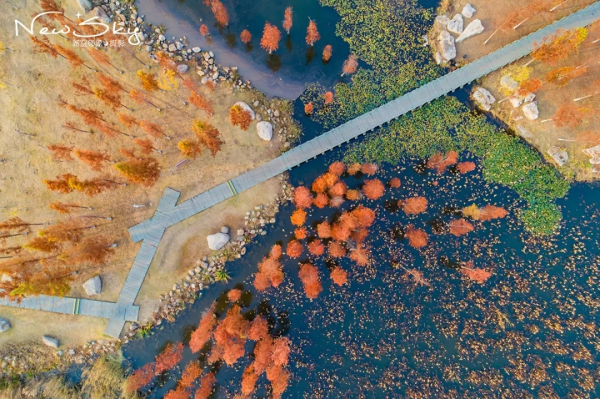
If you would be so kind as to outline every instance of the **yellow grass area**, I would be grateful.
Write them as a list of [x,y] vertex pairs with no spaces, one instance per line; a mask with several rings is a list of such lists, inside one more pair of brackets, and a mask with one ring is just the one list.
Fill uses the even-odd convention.
[[[115,301],[140,245],[132,243],[126,229],[152,216],[164,189],[170,187],[181,192],[182,201],[268,161],[280,154],[282,143],[277,133],[270,143],[258,138],[254,121],[247,132],[230,125],[228,109],[237,101],[253,102],[257,98],[270,105],[260,94],[251,92],[235,93],[227,83],[222,83],[213,91],[200,84],[193,65],[187,74],[193,76],[201,93],[213,104],[216,113],[211,117],[192,105],[184,106],[181,99],[187,99],[189,92],[178,78],[179,89],[169,92],[157,91],[149,94],[149,100],[164,109],[160,112],[148,105],[140,106],[123,94],[122,102],[134,110],[133,117],[159,124],[172,139],[151,139],[162,154],[153,153],[162,168],[161,177],[152,188],[129,183],[91,198],[77,192],[65,194],[49,191],[42,182],[68,172],[84,179],[101,177],[120,182],[126,182],[109,163],[101,172],[95,172],[79,161],[54,161],[46,146],[56,144],[104,152],[115,162],[126,160],[118,151],[122,148],[136,149],[132,139],[119,135],[109,139],[100,132],[89,134],[69,131],[63,124],[70,121],[83,130],[88,129],[80,118],[59,105],[59,98],[81,107],[102,110],[105,119],[120,130],[138,137],[150,137],[140,128],[129,129],[119,123],[115,112],[92,96],[77,96],[71,86],[71,81],[80,82],[86,76],[92,87],[100,87],[96,73],[83,67],[73,68],[66,60],[35,53],[29,37],[23,32],[15,38],[13,20],[18,19],[28,24],[32,15],[41,11],[37,1],[29,0],[17,3],[18,9],[5,5],[0,16],[0,39],[9,50],[0,56],[0,80],[8,84],[0,93],[0,132],[0,157],[3,161],[0,176],[0,222],[14,216],[33,223],[52,223],[83,216],[113,217],[112,221],[90,218],[80,218],[98,227],[87,234],[109,237],[118,243],[117,252],[103,268],[83,264],[72,285],[71,296],[86,297],[80,283],[99,273],[103,281],[103,292],[93,299]],[[279,190],[277,182],[272,180],[168,230],[165,240],[175,245],[163,244],[147,278],[141,297],[144,315],[151,313],[154,300],[185,273],[190,263],[188,257],[208,254],[204,234],[216,231],[224,224],[234,228],[243,221],[244,212],[275,197]],[[35,340],[48,332],[70,346],[100,337],[106,322],[104,320],[14,309],[0,308],[0,316],[10,320],[14,328],[0,336],[0,343]],[[96,64],[82,49],[74,49],[71,42],[59,37],[51,37],[50,41],[72,49],[89,65],[116,79],[127,89],[141,89],[136,74],[139,69],[159,75],[162,69],[142,51],[129,47],[136,57],[152,67],[147,69],[125,50],[108,49],[111,62],[126,73],[120,74],[113,68]],[[178,140],[195,137],[190,129],[194,119],[206,120],[218,129],[225,144],[215,158],[205,149],[197,159],[175,166],[184,159],[177,148]],[[57,201],[90,207],[94,210],[75,210],[69,215],[62,215],[50,209],[49,204]],[[0,246],[10,247],[23,245],[36,234],[34,228],[30,236],[8,238]],[[67,17],[74,19],[78,10],[74,2],[64,2]],[[279,107],[279,100],[271,100],[271,107]],[[187,241],[196,234],[195,245]],[[290,118],[281,108],[282,118]],[[122,107],[118,112],[130,113]],[[148,206],[134,208],[134,204]]]
[[[600,78],[600,65],[595,55],[599,50],[599,43],[591,43],[600,38],[600,34],[595,29],[590,31],[579,52],[553,66],[545,65],[536,61],[530,64],[531,69],[530,77],[543,80],[548,72],[561,67],[587,65],[588,69],[587,73],[573,80],[563,87],[547,83],[535,94],[540,114],[538,119],[533,121],[524,118],[520,108],[513,108],[509,101],[505,101],[492,107],[492,112],[516,131],[519,125],[533,136],[525,139],[539,150],[542,155],[552,162],[547,150],[553,147],[566,150],[570,160],[558,170],[569,179],[588,181],[600,178],[600,173],[594,170],[587,157],[581,150],[600,144],[600,134],[595,126],[598,121],[596,117],[600,96],[575,103],[573,99],[592,93],[591,83]],[[593,0],[557,0],[556,4],[562,3],[555,11],[533,15],[516,29],[505,27],[496,33],[488,43],[483,44],[503,22],[506,16],[512,11],[531,4],[531,0],[520,1],[510,0],[499,2],[492,2],[484,0],[460,0],[451,2],[448,13],[450,17],[460,12],[467,2],[471,3],[477,11],[471,20],[465,18],[465,26],[473,19],[479,18],[486,29],[483,33],[457,44],[457,63],[461,64],[475,60],[551,23],[594,2]],[[588,111],[582,124],[577,127],[556,127],[552,121],[543,123],[540,121],[553,118],[557,110],[564,104],[578,104]],[[492,73],[479,82],[492,93],[497,100],[501,100],[507,96],[500,91],[499,79],[509,71],[505,69]],[[532,57],[528,57],[515,64],[521,66],[528,62]]]

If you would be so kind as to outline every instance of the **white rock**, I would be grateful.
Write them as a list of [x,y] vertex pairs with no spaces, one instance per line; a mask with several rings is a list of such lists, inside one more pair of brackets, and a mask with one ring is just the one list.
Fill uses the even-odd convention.
[[514,80],[510,75],[504,75],[500,80],[500,85],[504,88],[510,91],[514,91],[519,87],[519,83]]
[[165,36],[161,34],[158,38],[160,42],[162,42],[166,40],[166,37]]
[[567,152],[555,146],[553,146],[547,151],[548,153],[559,166],[563,166],[568,160],[569,159],[568,154]]
[[513,107],[513,108],[517,108],[522,105],[523,101],[523,98],[519,96],[511,96],[509,99],[509,101]]
[[531,102],[535,99],[536,95],[533,93],[528,93],[523,99],[524,102],[527,103]]
[[476,10],[470,3],[467,3],[463,8],[462,12],[461,12],[464,17],[468,18],[472,18]]
[[254,120],[255,118],[255,113],[252,109],[247,103],[243,102],[237,102],[233,105],[235,106],[239,106],[244,110],[249,112],[251,116],[251,119]]
[[85,17],[89,19],[92,18],[97,17],[99,21],[106,24],[110,24],[111,23],[111,19],[106,12],[102,7],[98,6],[98,7],[93,8],[90,13]]
[[451,32],[456,34],[460,34],[463,33],[463,27],[464,23],[463,18],[461,14],[457,14],[448,22],[447,26],[447,30]]
[[177,48],[175,44],[169,44],[168,48],[169,52],[173,52],[177,51]]
[[178,41],[178,42],[175,43],[176,45],[177,50],[182,50],[184,46],[183,45],[182,43]]
[[456,50],[454,37],[448,32],[443,29],[440,33],[438,40],[441,54],[443,59],[447,61],[454,59],[456,56]]
[[520,125],[518,125],[517,124],[516,129],[519,135],[525,138],[532,138],[533,136],[527,129]]
[[522,109],[525,117],[530,120],[534,120],[538,119],[539,116],[539,112],[536,101],[523,105]]
[[466,27],[462,33],[455,41],[459,43],[471,37],[481,33],[484,31],[484,27],[479,19],[475,19]]
[[488,111],[491,109],[492,104],[496,101],[492,94],[489,91],[482,87],[478,87],[474,89],[472,95],[473,99],[477,101],[484,110]]
[[0,319],[0,333],[4,332],[10,329],[11,327],[10,323],[8,320],[1,318]]
[[589,161],[590,164],[595,165],[599,165],[600,163],[600,156],[598,157],[590,158]]
[[441,56],[440,52],[436,52],[434,56],[434,58],[437,64],[440,65],[443,61],[442,54]]
[[272,140],[273,132],[273,127],[271,123],[266,121],[262,121],[257,123],[257,130],[258,136],[262,139],[266,141],[270,141]]
[[597,146],[589,148],[582,150],[583,153],[588,156],[592,158],[600,157],[600,145],[597,145]]
[[88,0],[77,0],[77,2],[81,9],[86,13],[92,10],[93,8],[93,7],[92,3]]
[[221,229],[221,233],[228,234],[229,232],[229,227],[225,226],[224,225]]
[[208,245],[211,250],[219,250],[229,242],[230,238],[228,234],[225,234],[220,232],[212,235],[209,235],[207,238]]
[[176,69],[179,74],[185,74],[188,70],[188,65],[184,64],[179,64]]
[[87,295],[96,295],[102,292],[102,284],[101,280],[99,276],[96,276],[92,278],[83,283],[83,287],[86,292]]
[[444,28],[446,27],[450,20],[448,16],[444,15],[440,15],[435,18],[435,22]]
[[200,47],[193,47],[192,50],[195,53],[200,53],[201,49]]
[[51,347],[56,348],[60,347],[59,346],[59,340],[55,338],[48,336],[44,335],[42,338],[44,344]]

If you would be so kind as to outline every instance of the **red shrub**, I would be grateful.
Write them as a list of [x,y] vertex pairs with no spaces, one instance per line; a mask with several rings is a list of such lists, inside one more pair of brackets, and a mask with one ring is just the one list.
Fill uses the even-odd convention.
[[399,178],[392,178],[389,182],[389,186],[392,188],[399,188],[401,186],[401,182]]
[[316,239],[312,241],[308,244],[308,249],[310,253],[316,256],[320,256],[324,254],[325,248],[323,244],[320,240]]
[[424,230],[420,229],[416,229],[411,225],[407,226],[406,236],[409,241],[409,245],[415,248],[420,248],[426,246],[428,243],[428,236]]
[[300,256],[302,254],[303,250],[303,246],[296,240],[291,240],[287,245],[286,250],[286,254],[291,258],[296,258]]
[[376,164],[370,163],[368,164],[363,164],[361,167],[361,172],[366,175],[371,176],[375,174],[378,170],[378,166]]
[[181,361],[183,354],[183,344],[180,342],[174,345],[169,343],[165,348],[162,353],[157,356],[155,360],[155,372],[157,375],[165,371],[171,370]]
[[428,204],[428,200],[424,197],[413,197],[402,201],[401,200],[399,204],[402,208],[405,213],[409,215],[414,215],[422,213],[426,211]]
[[460,174],[465,174],[474,170],[475,170],[476,166],[475,163],[471,162],[462,162],[457,165],[457,168]]
[[363,186],[363,192],[367,198],[374,200],[378,199],[384,194],[385,188],[382,182],[378,179],[373,179],[371,180],[366,180]]
[[329,166],[329,172],[334,174],[340,176],[345,172],[346,166],[343,162],[338,161],[333,163]]
[[347,272],[342,269],[339,267],[335,267],[331,272],[330,276],[335,285],[341,286],[347,283]]
[[255,341],[259,341],[267,336],[269,332],[268,325],[267,321],[261,316],[259,314],[251,323],[250,327],[248,331],[248,339]]
[[317,235],[321,238],[330,238],[331,236],[331,226],[328,221],[325,221],[317,225]]
[[322,193],[318,193],[313,201],[313,203],[316,207],[321,209],[326,207],[327,206],[329,202],[329,198],[326,194]]
[[302,281],[304,286],[304,290],[307,298],[316,298],[322,290],[317,268],[309,263],[305,263],[300,266],[299,277]]

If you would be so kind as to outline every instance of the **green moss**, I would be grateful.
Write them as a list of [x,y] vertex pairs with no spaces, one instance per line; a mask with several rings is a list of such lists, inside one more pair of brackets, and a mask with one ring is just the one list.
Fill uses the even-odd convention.
[[532,231],[542,235],[551,235],[556,231],[562,218],[561,212],[558,206],[552,203],[545,202],[532,205],[526,209],[521,213],[520,218],[530,231]]

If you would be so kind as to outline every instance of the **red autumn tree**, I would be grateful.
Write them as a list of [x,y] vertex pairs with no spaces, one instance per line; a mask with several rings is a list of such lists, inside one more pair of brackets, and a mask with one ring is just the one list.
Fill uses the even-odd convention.
[[342,69],[342,73],[341,75],[342,77],[347,74],[349,75],[355,73],[357,69],[358,65],[358,63],[356,57],[352,54],[350,54],[347,60],[344,61]]
[[308,235],[308,231],[306,227],[299,227],[294,230],[294,236],[299,240],[305,239]]
[[161,374],[162,372],[171,370],[182,360],[183,354],[184,345],[180,342],[176,344],[169,343],[165,348],[155,359],[155,371],[156,375]]
[[100,152],[89,150],[77,149],[73,151],[75,157],[90,167],[93,171],[100,171],[104,165],[104,162],[109,162],[111,161],[110,157],[106,154]]
[[401,186],[401,182],[399,178],[395,177],[396,178],[392,178],[388,183],[391,188],[398,188]]
[[300,266],[299,277],[303,283],[305,293],[308,298],[313,299],[317,297],[322,290],[322,288],[318,273],[318,269],[314,266],[308,263],[305,263]]
[[351,189],[346,192],[346,199],[353,201],[357,201],[361,199],[361,194],[359,190],[358,190]]
[[350,165],[347,170],[347,173],[350,175],[354,175],[362,170],[362,165],[358,163],[356,163],[351,165]]
[[211,117],[214,113],[214,109],[211,103],[201,94],[193,90],[191,90],[189,98],[188,96],[188,101],[194,105],[198,108],[206,112]]
[[325,251],[325,247],[321,241],[317,239],[311,241],[308,246],[308,250],[312,255],[319,256],[323,255],[324,251]]
[[280,285],[283,281],[284,275],[279,261],[270,256],[268,257],[264,257],[258,265],[258,271],[255,277],[254,285],[257,290],[262,291],[266,290],[269,286],[276,287]]
[[268,323],[262,316],[258,315],[251,323],[248,332],[248,339],[255,341],[259,341],[269,335]]
[[296,240],[292,240],[287,244],[286,249],[286,254],[291,258],[297,258],[301,255],[303,251],[303,247],[301,243]]
[[[189,388],[202,373],[202,369],[196,361],[192,361],[186,366],[182,373],[182,375],[179,381],[180,386],[184,388]],[[189,394],[186,394],[186,399],[189,397]]]
[[341,258],[345,256],[346,255],[346,251],[342,244],[338,242],[334,241],[331,241],[328,245],[328,250],[329,256],[330,256],[334,258]]
[[466,220],[462,218],[457,220],[449,222],[449,230],[451,234],[458,237],[469,233],[470,232],[474,230],[474,226]]
[[202,36],[206,36],[209,35],[209,29],[207,25],[203,24],[202,24],[199,29],[199,31]]
[[475,170],[476,166],[475,163],[471,162],[462,162],[457,165],[458,173],[465,174],[474,170]]
[[220,151],[222,145],[225,144],[220,138],[220,132],[215,128],[211,125],[205,122],[198,120],[194,120],[192,127],[192,130],[201,144],[208,149],[213,157]]
[[266,22],[263,33],[260,43],[261,48],[262,48],[270,54],[272,54],[272,52],[277,50],[279,46],[279,42],[281,38],[281,34],[279,30],[276,26],[270,24],[270,23]]
[[339,181],[331,187],[329,188],[328,192],[331,197],[343,197],[345,194],[347,190],[347,185],[343,181]]
[[228,299],[230,302],[234,302],[238,301],[241,297],[242,295],[242,291],[238,289],[231,289],[227,294]]
[[561,30],[557,31],[553,36],[544,39],[544,41],[540,44],[535,43],[534,48],[531,54],[533,59],[528,64],[534,60],[536,60],[547,64],[554,65],[559,61],[567,58],[578,51],[580,45],[587,35],[587,30],[584,28],[578,28],[565,31]]
[[331,59],[332,55],[332,46],[330,45],[326,45],[324,48],[322,55],[322,59],[326,64]]
[[304,109],[304,111],[306,115],[310,115],[312,114],[314,110],[314,106],[313,106],[312,102],[308,102],[310,103],[305,104]]
[[530,78],[520,83],[518,88],[515,92],[516,95],[521,96],[525,96],[530,93],[534,93],[538,91],[543,86],[543,82],[539,79],[534,78]]
[[306,213],[303,209],[298,209],[292,213],[291,218],[292,224],[296,225],[297,226],[301,226],[305,223],[306,217]]
[[138,70],[137,73],[138,78],[143,89],[147,91],[147,92],[151,92],[159,90],[158,82],[157,81],[155,76],[142,70]]
[[331,91],[327,91],[324,95],[324,104],[330,104],[332,101],[333,103],[334,96],[332,92]]
[[273,343],[271,357],[273,363],[277,366],[283,366],[287,365],[289,361],[289,357],[291,350],[291,341],[286,337],[279,337],[274,340]]
[[437,153],[430,158],[427,162],[427,167],[430,169],[435,169],[438,174],[442,174],[448,167],[457,164],[458,154],[456,151],[450,151],[444,155],[439,153]]
[[252,121],[252,117],[249,111],[245,110],[239,105],[233,105],[229,111],[230,121],[233,126],[239,126],[242,130],[247,131]]
[[195,353],[199,352],[206,343],[211,339],[216,323],[216,319],[214,315],[214,304],[209,309],[203,316],[200,321],[198,327],[191,335],[189,345],[192,352]]
[[428,202],[425,197],[413,197],[403,200],[399,201],[399,204],[407,215],[414,215],[422,213],[427,210]]
[[211,10],[215,17],[219,25],[224,28],[224,27],[228,26],[229,22],[229,15],[226,7],[222,4],[220,0],[211,0]]
[[346,165],[343,163],[345,162],[337,161],[329,165],[328,170],[331,173],[335,175],[340,176],[344,173],[346,169]]
[[252,36],[250,32],[246,29],[245,29],[241,32],[240,36],[240,40],[245,44],[246,44],[250,43]]
[[128,378],[126,382],[126,386],[125,390],[128,392],[134,392],[139,390],[143,388],[149,384],[152,380],[156,374],[155,371],[155,366],[153,362],[151,362],[138,369]]
[[46,148],[51,151],[53,160],[59,160],[66,161],[73,160],[71,153],[73,151],[73,147],[70,147],[62,145],[50,145],[46,147]]
[[314,197],[313,203],[316,207],[321,209],[326,207],[327,206],[329,202],[329,198],[326,194],[322,193],[318,193],[315,198]]
[[331,236],[331,226],[329,222],[325,221],[317,225],[317,233],[319,237],[324,239],[326,238],[330,238]]
[[408,225],[407,229],[405,234],[409,241],[409,245],[414,248],[422,248],[428,244],[428,237],[425,231],[421,229],[417,229],[412,225]]
[[385,188],[382,182],[378,179],[373,179],[371,180],[365,180],[362,190],[366,197],[372,200],[375,200],[379,198],[384,194]]
[[313,197],[309,189],[303,186],[300,186],[294,189],[294,202],[297,208],[301,209],[310,208],[313,202]]
[[241,382],[241,393],[246,396],[250,395],[254,392],[257,381],[260,376],[256,373],[254,365],[250,364],[252,365],[247,366],[243,372]]
[[280,366],[272,366],[267,369],[267,378],[271,383],[272,390],[274,399],[280,399],[282,394],[286,390],[289,383],[290,373],[284,369]]
[[585,109],[571,104],[565,104],[559,108],[552,120],[553,120],[556,127],[567,127],[574,128],[579,126],[582,124],[585,113]]
[[344,198],[341,196],[335,196],[331,198],[329,203],[330,207],[334,208],[339,207],[345,202]]
[[285,9],[284,16],[283,27],[286,31],[288,35],[289,35],[291,27],[292,27],[292,14],[293,10],[292,7],[288,7]]
[[331,271],[330,276],[331,278],[335,285],[342,286],[347,283],[347,272],[343,270],[343,269],[339,267],[336,267]]
[[212,393],[214,386],[216,382],[216,378],[213,373],[209,373],[200,378],[200,387],[196,390],[195,394],[194,399],[208,399]]
[[164,399],[189,399],[189,393],[183,386],[179,386],[173,390],[168,391],[164,397]]
[[145,120],[141,120],[140,122],[139,120],[139,126],[152,137],[156,139],[158,139],[164,137],[168,138],[169,137],[165,134],[160,126],[154,123]]
[[377,173],[378,169],[379,169],[377,165],[372,163],[365,163],[367,164],[360,165],[360,172],[366,175],[371,176]]
[[572,66],[568,66],[553,70],[547,73],[545,77],[546,82],[554,84],[560,87],[567,85],[571,80],[583,75],[588,71],[587,67],[583,66],[576,67]]
[[309,19],[309,24],[307,28],[306,43],[311,46],[313,46],[315,42],[319,40],[320,38],[320,34],[318,31],[316,23],[313,20]]
[[480,268],[474,268],[473,262],[467,262],[460,269],[461,273],[465,275],[470,279],[480,284],[484,283],[490,278],[492,274],[484,269]]
[[183,156],[189,159],[193,159],[197,158],[200,154],[202,149],[199,144],[196,140],[186,139],[182,139],[177,145],[177,147],[180,151]]
[[370,251],[367,247],[360,245],[359,245],[350,253],[349,258],[355,262],[359,266],[367,266],[370,262]]
[[150,157],[148,158],[130,159],[130,160],[119,162],[114,165],[115,169],[121,173],[124,177],[133,183],[141,184],[146,187],[150,187],[154,185],[160,176],[160,166],[156,159]]

